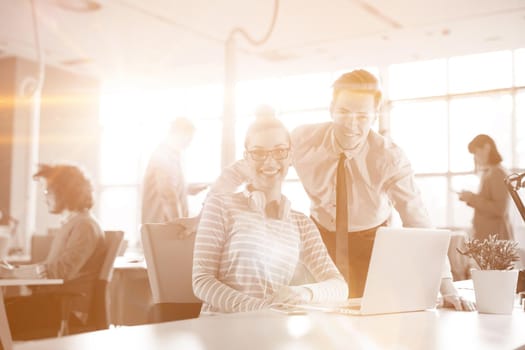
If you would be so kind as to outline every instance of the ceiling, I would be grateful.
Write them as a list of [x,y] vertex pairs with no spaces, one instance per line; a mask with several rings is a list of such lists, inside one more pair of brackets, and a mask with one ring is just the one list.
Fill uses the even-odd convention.
[[[525,47],[525,0],[279,0],[275,25],[269,39],[263,45],[253,46],[240,34],[234,35],[236,78],[240,80],[312,72],[335,71],[355,66],[369,66],[504,49]],[[225,43],[233,28],[241,27],[255,39],[261,39],[269,30],[276,0],[95,0],[101,5],[100,9],[90,12],[78,12],[65,9],[58,3],[86,1],[82,0],[34,0],[37,12],[38,31],[47,64],[109,80],[139,81],[148,84],[190,85],[222,82],[224,77],[225,55]],[[0,57],[15,56],[36,60],[37,55],[30,0],[0,0]]]

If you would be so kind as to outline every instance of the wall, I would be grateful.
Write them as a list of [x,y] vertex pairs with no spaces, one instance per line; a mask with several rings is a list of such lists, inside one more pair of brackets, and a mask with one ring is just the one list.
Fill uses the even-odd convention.
[[[35,115],[32,103],[22,98],[37,75],[37,67],[35,63],[16,58],[14,91],[17,97],[13,111],[14,121],[13,147],[11,173],[11,215],[20,221],[18,238],[15,246],[26,248],[28,239],[32,233],[43,234],[50,228],[58,226],[59,218],[48,213],[41,188],[31,178],[37,168],[36,163],[46,163],[67,162],[81,165],[92,177],[95,187],[98,176],[100,129],[98,122],[99,104],[99,82],[93,78],[79,75],[52,67],[46,67],[39,118],[35,121],[32,117]],[[34,164],[29,164],[31,157],[31,127],[38,126],[38,150]],[[31,205],[35,205],[35,211],[31,210]],[[4,61],[0,60],[0,68]],[[34,226],[30,223],[34,219]]]
[[10,214],[10,203],[11,197],[10,193],[11,179],[11,170],[13,147],[13,138],[14,118],[13,114],[14,104],[13,106],[14,98],[13,93],[15,78],[15,59],[5,59],[0,65],[0,225],[7,225]]

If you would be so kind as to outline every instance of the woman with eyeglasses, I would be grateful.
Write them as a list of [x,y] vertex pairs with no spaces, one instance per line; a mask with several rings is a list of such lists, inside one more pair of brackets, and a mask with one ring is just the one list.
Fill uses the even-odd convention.
[[[281,193],[282,183],[287,173],[291,161],[290,136],[283,124],[275,118],[258,118],[249,128],[246,135],[244,156],[251,179],[243,191],[236,193],[219,193],[211,195],[205,203],[196,235],[193,264],[193,287],[195,295],[203,301],[201,314],[216,312],[238,312],[265,309],[276,303],[295,304],[317,302],[336,302],[346,300],[348,291],[346,283],[329,256],[316,226],[307,216],[291,209],[289,200]],[[292,285],[303,269],[312,276],[313,282],[299,285]]]
[[[17,296],[6,300],[6,309],[12,334],[15,339],[28,339],[55,336],[60,325],[61,315],[58,296],[69,293],[73,296],[71,310],[75,316],[69,324],[82,323],[86,320],[92,298],[93,291],[105,254],[105,236],[99,224],[90,211],[94,204],[92,184],[86,174],[78,166],[66,164],[49,165],[42,163],[33,178],[42,182],[46,203],[51,214],[60,215],[61,224],[55,234],[48,254],[45,260],[34,265],[34,276],[63,279],[64,285],[36,287],[32,289],[32,294],[28,296]],[[24,277],[18,272],[16,268],[11,272],[14,277]]]

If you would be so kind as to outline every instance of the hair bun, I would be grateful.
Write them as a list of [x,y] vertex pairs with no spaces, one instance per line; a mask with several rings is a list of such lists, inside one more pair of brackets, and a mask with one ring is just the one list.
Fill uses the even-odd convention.
[[276,112],[274,108],[272,106],[268,105],[260,105],[256,108],[255,113],[255,118],[256,120],[260,120],[275,119],[276,117]]

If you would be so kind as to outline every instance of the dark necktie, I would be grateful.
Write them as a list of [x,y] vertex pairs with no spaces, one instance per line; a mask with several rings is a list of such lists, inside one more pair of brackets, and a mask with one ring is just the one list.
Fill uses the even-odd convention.
[[347,192],[345,172],[345,168],[344,164],[346,158],[344,153],[341,153],[337,167],[336,190],[336,254],[335,259],[336,265],[347,282],[348,282],[349,263],[348,248],[348,217],[347,196]]

